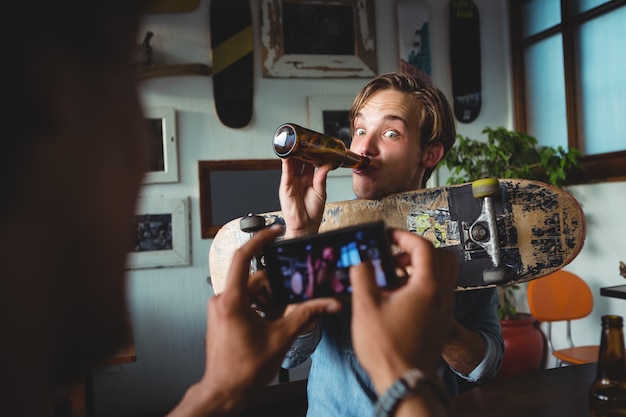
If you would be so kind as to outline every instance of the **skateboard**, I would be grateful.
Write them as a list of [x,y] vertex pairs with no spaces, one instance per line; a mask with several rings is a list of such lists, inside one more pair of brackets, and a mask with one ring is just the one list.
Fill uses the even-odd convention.
[[253,109],[253,35],[250,4],[248,0],[212,0],[210,6],[210,26],[213,73],[213,85],[215,106],[218,117],[223,124],[232,128],[243,128],[251,121]]
[[400,68],[401,72],[409,74],[428,83],[432,83],[432,68],[430,44],[429,23],[429,15],[427,5],[421,0],[397,0],[397,7],[398,29],[398,40],[400,60]]
[[479,13],[475,4],[470,0],[451,0],[449,25],[450,29],[450,51],[454,114],[458,121],[465,123],[470,123],[476,119],[481,109],[482,100],[481,93],[481,58]]
[[[398,193],[376,200],[357,199],[326,204],[320,232],[384,219],[387,226],[409,230],[431,241],[435,247],[447,247],[456,254],[459,267],[458,291],[522,283],[552,273],[571,262],[582,249],[586,233],[584,214],[578,202],[564,190],[538,181],[515,179],[485,179],[469,183]],[[283,222],[280,211],[270,213],[254,214],[228,221],[217,233],[210,248],[209,263],[212,284],[216,293],[222,292],[234,251],[249,239],[253,233],[270,224]],[[262,260],[252,259],[251,270],[262,267]]]

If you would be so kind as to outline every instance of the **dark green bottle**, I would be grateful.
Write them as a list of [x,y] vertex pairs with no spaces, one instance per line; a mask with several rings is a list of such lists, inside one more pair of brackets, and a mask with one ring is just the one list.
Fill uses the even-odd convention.
[[597,364],[596,377],[589,390],[590,417],[626,417],[626,360],[623,330],[623,317],[615,315],[604,315],[602,319],[602,329],[598,363]]

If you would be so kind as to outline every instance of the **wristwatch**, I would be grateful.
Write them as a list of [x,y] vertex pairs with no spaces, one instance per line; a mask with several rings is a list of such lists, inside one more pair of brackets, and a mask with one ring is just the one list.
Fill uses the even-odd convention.
[[422,384],[427,384],[442,403],[447,405],[448,397],[442,382],[440,378],[431,376],[418,369],[410,369],[394,382],[391,386],[378,400],[375,406],[374,417],[391,417],[401,401],[415,394]]

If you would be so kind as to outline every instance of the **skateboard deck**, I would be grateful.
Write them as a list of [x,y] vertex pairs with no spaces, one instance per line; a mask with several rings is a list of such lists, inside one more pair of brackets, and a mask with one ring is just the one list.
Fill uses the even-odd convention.
[[210,9],[210,32],[211,36],[213,87],[216,112],[221,122],[225,125],[232,128],[241,128],[247,126],[251,120],[253,111],[253,35],[250,4],[248,0],[211,0]]
[[429,28],[429,15],[427,6],[423,0],[397,0],[397,7],[398,29],[398,40],[400,59],[400,71],[409,74],[428,83],[432,83],[432,69]]
[[[549,274],[570,263],[582,249],[586,232],[584,215],[578,202],[566,191],[538,181],[514,179],[495,179],[495,189],[488,195],[476,191],[475,182],[394,194],[378,200],[351,200],[326,204],[320,232],[383,219],[387,226],[406,229],[426,238],[437,247],[447,247],[456,254],[459,266],[458,291],[521,283]],[[212,284],[216,293],[222,292],[234,251],[249,239],[254,221],[260,219],[260,227],[277,222],[283,223],[280,211],[235,219],[222,226],[213,240],[209,254],[209,265]]]
[[450,17],[449,21],[450,31],[450,51],[454,114],[458,121],[465,123],[470,123],[476,119],[481,109],[482,99],[481,94],[481,58],[479,13],[475,4],[470,0],[452,0],[450,4]]

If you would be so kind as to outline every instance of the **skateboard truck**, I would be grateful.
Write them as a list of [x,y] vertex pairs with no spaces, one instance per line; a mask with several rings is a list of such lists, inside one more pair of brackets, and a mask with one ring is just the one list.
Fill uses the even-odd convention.
[[472,193],[475,199],[482,199],[481,215],[469,226],[469,240],[484,249],[490,257],[493,267],[484,269],[483,272],[483,279],[486,284],[502,284],[507,282],[511,274],[510,270],[501,264],[501,256],[496,217],[493,201],[493,197],[497,196],[500,192],[499,181],[495,178],[487,178],[472,182]]
[[[240,230],[245,233],[248,233],[250,238],[254,235],[254,233],[259,231],[266,227],[265,217],[251,213],[248,214],[248,215],[240,219]],[[257,257],[253,257],[250,262],[250,272],[251,274],[257,271],[258,267],[258,262]]]
[[[245,233],[248,233],[250,238],[257,232],[268,226],[275,224],[282,224],[284,227],[284,221],[280,216],[274,215],[268,215],[264,216],[250,213],[248,215],[241,218],[239,222],[240,230]],[[251,259],[250,272],[251,274],[257,271],[259,263],[263,266],[263,259],[259,260],[255,257]]]

